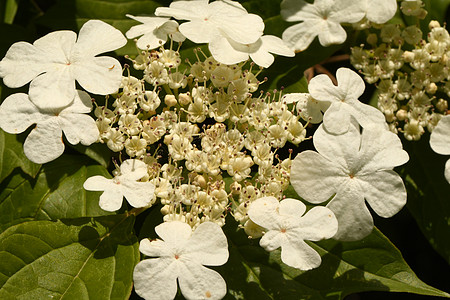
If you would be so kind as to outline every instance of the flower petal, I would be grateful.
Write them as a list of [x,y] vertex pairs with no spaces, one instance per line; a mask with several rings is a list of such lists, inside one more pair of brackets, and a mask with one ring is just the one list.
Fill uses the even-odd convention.
[[70,104],[73,100],[76,94],[75,87],[75,81],[71,71],[71,66],[54,65],[54,67],[46,73],[40,75],[31,81],[29,92],[29,98],[38,108],[45,110],[52,110],[59,109]]
[[64,151],[65,146],[62,140],[62,131],[56,119],[52,118],[44,122],[37,124],[35,128],[29,134],[24,143],[24,153],[33,162],[40,164],[46,163],[55,159],[61,155]]
[[165,241],[165,242],[174,243],[178,245],[182,245],[189,239],[192,234],[192,228],[187,224],[182,222],[176,221],[169,222],[165,222],[155,227],[155,231],[161,239]]
[[270,196],[268,197],[263,197],[256,200],[251,203],[248,212],[249,217],[253,222],[262,227],[269,229],[278,229],[277,225],[279,221],[279,217],[276,211],[279,205],[279,201],[274,197]]
[[101,56],[101,57],[86,58],[73,64],[73,73],[74,77],[85,90],[94,94],[105,95],[117,92],[120,86],[122,79],[122,67],[117,59],[110,57]]
[[430,145],[433,150],[437,153],[445,155],[450,155],[450,115],[445,115],[447,116],[443,116],[436,126],[431,134],[430,139]]
[[364,201],[364,195],[359,184],[354,180],[350,179],[342,183],[334,198],[328,203],[326,207],[333,211],[338,221],[338,230],[336,235],[332,238],[343,241],[352,241],[359,240],[370,234],[373,229],[373,219]]
[[206,299],[204,300],[222,299],[227,292],[226,282],[225,281],[220,274],[197,263],[192,263],[188,264],[180,265],[180,275],[178,279],[181,292],[186,299],[191,300],[197,300]]
[[120,189],[116,187],[114,183],[110,182],[109,187],[104,191],[100,197],[99,202],[99,207],[106,211],[110,211],[110,212],[119,210],[122,206],[123,202],[123,195]]
[[447,161],[445,165],[445,169],[444,173],[445,177],[450,184],[450,159],[448,160]]
[[331,238],[336,234],[338,227],[338,222],[333,212],[328,208],[320,206],[316,206],[311,209],[301,218],[299,227],[297,230],[298,234],[302,237],[303,240],[317,241]]
[[279,205],[278,210],[280,215],[287,215],[299,218],[304,214],[306,210],[306,206],[299,200],[288,198],[286,198],[279,202]]
[[128,180],[121,182],[122,191],[126,199],[130,205],[137,208],[141,207],[145,207],[151,205],[154,198],[154,194],[155,186],[150,182],[140,182]]
[[342,170],[337,167],[334,163],[328,160],[316,152],[307,150],[298,154],[296,158],[292,161],[291,174],[291,183],[298,195],[310,203],[321,203],[326,201],[335,194],[338,187],[345,178]]
[[112,51],[122,47],[127,43],[127,39],[125,37],[119,30],[104,22],[99,20],[88,20],[81,28],[79,32],[77,41],[74,46],[71,61],[74,62],[78,62],[87,57],[92,57],[102,53]]
[[380,216],[386,218],[391,217],[400,211],[406,203],[407,197],[405,186],[400,176],[393,171],[389,170],[387,171],[381,171],[362,176],[358,176],[362,188],[364,192],[364,197],[374,211]]
[[140,179],[147,174],[147,166],[144,162],[137,159],[127,159],[121,164],[120,169],[122,175],[125,179],[126,180],[133,180],[135,181]]
[[94,176],[87,178],[83,185],[83,188],[89,191],[104,191],[108,189],[112,183],[112,180],[99,175],[95,176]]
[[203,265],[214,266],[219,266],[224,264],[228,259],[228,246],[227,239],[220,226],[212,222],[206,222],[199,225],[192,234],[189,241],[186,245],[185,250],[191,256],[195,257],[195,260],[199,262]]
[[281,15],[283,19],[289,22],[303,21],[305,20],[317,18],[319,16],[317,9],[314,5],[310,4],[303,0],[283,0],[281,4]]
[[156,257],[163,256],[172,257],[173,253],[173,249],[169,247],[168,247],[167,243],[159,239],[152,240],[146,239],[142,239],[140,242],[139,251],[145,255],[147,256],[151,256]]
[[24,131],[33,124],[43,122],[47,117],[46,115],[42,114],[39,110],[29,99],[27,94],[18,93],[9,96],[1,103],[0,108],[0,126],[4,131],[12,134],[16,134],[20,133]]
[[63,131],[65,136],[69,143],[73,145],[80,143],[87,146],[92,144],[98,140],[99,136],[99,131],[95,121],[91,116],[83,114],[60,114],[59,119],[61,128]]
[[318,32],[322,25],[322,21],[318,20],[309,20],[298,24],[294,25],[287,28],[282,34],[282,39],[286,44],[290,48],[296,51],[302,51],[308,48],[318,34]]
[[376,0],[367,0],[366,11],[366,18],[372,22],[379,24],[385,23],[394,17],[397,10],[397,0],[386,0],[382,1]]
[[270,230],[264,234],[260,241],[260,246],[266,250],[267,251],[273,251],[277,249],[283,245],[287,243],[287,239],[286,234],[283,233],[279,230]]
[[219,62],[230,65],[244,61],[248,59],[250,55],[246,52],[243,52],[235,49],[226,38],[220,35],[218,35],[210,42],[208,47],[213,57]]
[[308,270],[316,268],[321,265],[321,258],[319,254],[302,240],[297,238],[298,239],[289,239],[289,243],[284,243],[281,247],[281,259],[286,265],[303,270]]
[[340,44],[344,43],[347,37],[346,31],[344,29],[339,23],[328,20],[328,21],[323,23],[322,30],[318,33],[319,41],[321,45],[326,47],[330,46],[334,44]]
[[140,262],[136,265],[133,274],[134,286],[137,294],[147,300],[161,300],[174,299],[177,293],[177,280],[178,274],[177,264],[173,263],[173,259],[163,258],[156,258],[154,259],[147,259]]

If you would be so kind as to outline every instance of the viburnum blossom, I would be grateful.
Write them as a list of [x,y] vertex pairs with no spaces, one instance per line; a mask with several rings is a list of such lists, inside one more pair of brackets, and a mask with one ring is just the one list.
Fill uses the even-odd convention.
[[175,42],[182,42],[186,39],[178,30],[178,23],[168,18],[158,17],[154,17],[134,16],[127,14],[126,16],[143,24],[141,24],[131,27],[126,33],[126,37],[130,39],[140,36],[140,37],[137,41],[138,48],[143,49],[153,49],[161,46],[166,43],[168,36]]
[[178,221],[164,222],[154,228],[160,239],[153,240],[143,239],[140,243],[140,251],[144,254],[153,258],[143,260],[136,265],[133,275],[136,293],[145,299],[163,300],[176,298],[177,290],[177,280],[184,298],[193,300],[206,299],[222,299],[227,292],[225,280],[215,271],[204,266],[221,266],[228,260],[228,246],[226,237],[218,224],[210,222],[201,223],[193,232],[188,224]]
[[[444,155],[450,155],[450,115],[446,115],[440,120],[435,128],[431,134],[430,139],[430,146],[436,153]],[[445,177],[450,184],[450,158],[445,165]]]
[[0,127],[5,131],[9,133],[16,134],[23,132],[34,123],[36,126],[29,134],[24,143],[24,153],[31,161],[41,164],[46,163],[55,159],[63,153],[65,148],[62,138],[63,131],[67,140],[74,145],[81,142],[84,145],[90,145],[98,140],[99,134],[95,121],[88,114],[92,109],[92,102],[90,97],[86,92],[78,91],[70,104],[59,109],[43,109],[38,107],[30,101],[28,95],[23,93],[14,94],[6,98],[0,106]]
[[103,210],[110,211],[115,211],[121,208],[124,196],[129,204],[136,208],[150,206],[155,199],[154,193],[155,187],[151,182],[140,182],[139,180],[147,175],[147,165],[142,161],[135,159],[128,159],[121,164],[119,172],[114,178],[109,179],[99,175],[88,178],[83,185],[84,189],[91,191],[104,191],[100,197],[99,205]]
[[382,24],[388,21],[393,18],[397,10],[397,0],[362,0],[361,3],[363,11],[366,13],[366,18],[370,21],[378,24]]
[[365,127],[360,134],[359,126],[350,126],[348,132],[338,135],[328,133],[322,124],[313,135],[314,146],[318,152],[308,150],[300,153],[292,162],[291,173],[291,183],[300,197],[314,204],[321,203],[331,199],[327,205],[336,215],[339,227],[337,234],[333,237],[340,240],[358,240],[366,236],[373,230],[373,219],[366,205],[365,200],[380,217],[390,217],[397,213],[406,203],[406,191],[402,179],[392,169],[407,162],[409,158],[407,152],[403,151],[400,139],[393,133],[379,126],[374,125]]
[[338,227],[338,223],[332,211],[326,207],[318,206],[313,208],[306,212],[306,207],[301,201],[289,198],[285,199],[280,202],[274,197],[269,196],[258,199],[252,202],[248,211],[248,215],[254,223],[268,230],[263,236],[260,241],[260,245],[268,251],[273,251],[281,246],[281,260],[289,266],[303,270],[309,270],[318,267],[321,263],[321,258],[319,254],[304,241],[317,241],[333,237],[337,231]]
[[314,77],[311,80],[308,87],[310,94],[315,100],[320,101],[331,102],[330,106],[326,111],[323,117],[323,123],[327,131],[336,134],[340,134],[347,131],[351,122],[351,117],[354,117],[359,124],[364,128],[374,123],[382,127],[386,127],[384,115],[377,109],[369,105],[360,102],[358,99],[364,92],[365,86],[363,79],[355,72],[347,68],[338,68],[336,75],[338,84],[336,87],[327,75],[323,74]]
[[69,105],[76,95],[75,80],[86,90],[91,93],[104,95],[113,93],[118,90],[122,77],[122,68],[118,60],[111,57],[95,57],[99,54],[118,49],[126,44],[126,39],[121,32],[110,25],[98,20],[90,20],[81,27],[78,37],[75,32],[65,30],[52,32],[37,40],[32,44],[25,42],[18,42],[12,45],[0,63],[0,76],[7,87],[16,88],[24,85],[31,81],[29,92],[30,99],[37,106],[43,109],[59,108]]
[[329,46],[333,44],[342,44],[346,39],[347,35],[344,29],[340,24],[343,23],[353,23],[361,20],[365,14],[361,8],[360,1],[348,0],[315,0],[314,4],[310,4],[303,0],[283,0],[281,4],[281,14],[284,19],[289,22],[294,22],[301,21],[303,22],[289,27],[283,32],[282,37],[288,46],[297,51],[303,51],[309,46],[317,35],[322,46]]

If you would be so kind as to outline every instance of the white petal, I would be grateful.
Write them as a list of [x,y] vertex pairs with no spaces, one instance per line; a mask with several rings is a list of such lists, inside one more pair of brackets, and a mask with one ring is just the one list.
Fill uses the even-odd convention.
[[190,237],[192,233],[192,228],[187,224],[182,222],[176,221],[169,222],[165,222],[155,227],[155,231],[162,240],[172,243],[176,245],[184,245]]
[[126,199],[130,205],[137,208],[149,206],[152,202],[154,195],[155,186],[150,182],[140,182],[127,180],[122,182],[121,181],[122,191]]
[[364,92],[365,88],[365,84],[362,78],[357,73],[352,70],[348,68],[341,67],[337,70],[336,75],[339,90],[345,95],[345,99],[358,99]]
[[310,4],[303,0],[283,0],[281,4],[281,14],[284,19],[289,22],[302,21],[309,19],[313,19],[319,17],[317,9],[314,5]]
[[310,20],[294,25],[287,28],[282,34],[282,39],[286,44],[287,46],[296,51],[302,51],[308,48],[314,39],[318,34],[322,25],[322,21],[318,20]]
[[264,234],[260,241],[260,246],[266,250],[267,251],[273,251],[277,249],[282,246],[282,245],[287,243],[287,239],[286,234],[283,233],[279,230],[270,230]]
[[336,234],[338,227],[338,222],[333,212],[328,208],[320,206],[316,206],[311,209],[301,218],[299,227],[297,231],[303,240],[317,241],[331,238]]
[[248,212],[249,217],[253,222],[262,227],[269,229],[277,229],[278,227],[279,217],[276,211],[279,205],[279,201],[274,197],[271,196],[267,197],[263,197],[256,200],[251,203]]
[[185,251],[203,265],[214,266],[219,266],[224,264],[228,259],[228,248],[227,239],[220,226],[212,222],[206,222],[201,224],[197,227],[186,245]]
[[334,164],[316,152],[307,150],[302,152],[292,161],[291,174],[291,183],[298,195],[302,198],[311,203],[321,203],[328,200],[336,191],[338,187],[345,178],[342,171]]
[[101,56],[103,57],[86,58],[82,61],[79,61],[73,64],[73,71],[74,77],[85,90],[94,94],[105,95],[117,92],[120,86],[122,78],[122,68],[118,60],[111,57]]
[[173,17],[180,20],[191,20],[199,17],[208,13],[208,0],[199,0],[195,1],[180,1],[172,2],[169,7],[158,7],[155,12],[155,16],[166,16]]
[[29,134],[24,143],[24,153],[33,162],[40,164],[46,163],[55,159],[61,155],[64,151],[65,146],[62,140],[62,132],[56,120],[52,118],[46,121],[36,125],[36,126]]
[[339,23],[331,22],[332,21],[328,21],[326,22],[325,22],[321,29],[322,29],[318,34],[320,44],[323,46],[327,47],[334,44],[340,44],[344,43],[347,37],[346,31],[343,28]]
[[257,15],[253,14],[246,14],[244,15],[234,16],[220,15],[220,18],[216,18],[214,19],[220,22],[220,33],[222,33],[227,37],[233,40],[238,43],[245,44],[250,44],[255,42],[262,36],[264,28],[264,23],[261,17]]
[[179,27],[179,31],[190,40],[197,44],[204,43],[209,43],[219,33],[216,27],[210,21],[196,20],[186,23],[182,23]]
[[366,200],[375,212],[380,216],[386,218],[391,217],[400,211],[404,206],[407,200],[405,187],[401,178],[398,174],[393,171],[381,171],[363,176],[357,176],[362,181],[361,185],[364,192],[364,196]]
[[300,239],[289,239],[289,242],[282,245],[281,255],[281,259],[285,264],[298,269],[303,270],[308,270],[316,268],[321,265],[321,258],[319,254],[302,240]]
[[288,57],[293,57],[295,56],[295,52],[293,51],[285,45],[283,40],[278,37],[271,35],[265,35],[261,37],[262,43],[262,47],[267,51],[271,53]]
[[218,35],[209,43],[209,49],[213,57],[219,62],[230,65],[244,61],[248,59],[249,55],[248,53],[239,51],[232,47],[228,40],[225,37]]
[[98,55],[99,54],[115,50],[122,47],[127,43],[127,39],[125,37],[119,30],[104,22],[99,20],[89,20],[81,27],[76,44],[73,49],[71,60],[73,62],[78,62],[86,58]]
[[445,174],[444,172],[445,177],[450,184],[450,159],[448,160],[447,161],[445,165],[445,172],[444,170]]
[[98,140],[99,136],[99,131],[95,121],[91,116],[83,114],[60,114],[59,119],[60,125],[68,142],[74,145],[80,143],[87,146],[92,144]]
[[445,155],[450,155],[450,115],[446,115],[440,120],[435,128],[431,134],[430,139],[430,145],[433,150],[437,153]]
[[154,259],[147,259],[140,262],[136,265],[133,274],[134,286],[137,294],[147,300],[169,300],[175,298],[177,291],[177,283],[178,271],[176,263],[170,263],[174,260],[163,258],[156,258]]
[[39,110],[29,99],[27,94],[18,93],[9,96],[1,103],[0,108],[0,128],[9,133],[14,134],[20,133],[24,131],[33,124],[42,122],[48,117],[42,114]]
[[46,73],[40,75],[31,81],[29,92],[29,98],[39,109],[50,110],[59,109],[70,104],[74,98],[76,93],[75,88],[75,81],[72,73],[71,66],[63,65],[54,65],[54,68]]
[[359,240],[370,234],[373,229],[373,219],[364,201],[364,196],[358,183],[354,180],[349,179],[344,183],[342,183],[335,197],[328,203],[326,207],[333,211],[338,221],[338,230],[336,235],[332,238],[343,241],[352,241]]
[[220,274],[199,264],[191,264],[180,265],[180,275],[178,279],[181,292],[186,299],[191,300],[200,300],[204,299],[207,300],[211,299],[218,300],[223,298],[227,292],[226,283]]
[[361,135],[356,127],[350,125],[349,130],[345,133],[340,135],[330,134],[322,124],[316,131],[313,137],[313,142],[316,149],[322,156],[333,162],[336,166],[340,166],[342,170],[347,171],[350,166],[354,166],[360,159],[358,157],[358,153],[360,149],[361,139]]
[[127,180],[133,180],[135,181],[140,179],[147,174],[147,166],[144,162],[137,159],[127,159],[121,164],[120,169],[122,176]]
[[321,101],[325,101],[340,102],[345,99],[342,96],[340,91],[337,86],[334,85],[329,76],[324,74],[321,74],[316,76],[311,79],[308,85],[308,89],[311,96],[316,100]]
[[259,66],[266,68],[268,68],[274,61],[274,56],[272,55],[264,49],[263,48],[251,54],[250,55],[251,59]]
[[382,1],[376,0],[367,0],[366,18],[371,21],[375,23],[381,24],[385,23],[394,17],[397,10],[397,0],[386,0]]
[[112,180],[99,175],[95,176],[94,176],[87,178],[83,185],[83,188],[90,191],[104,191],[108,189],[112,184]]
[[[328,18],[339,23],[355,23],[361,20],[365,16],[365,12],[362,7],[361,4],[362,1],[346,0],[333,0],[333,5],[332,10]],[[329,2],[328,0],[323,2]]]
[[159,239],[154,240],[144,239],[140,241],[139,251],[142,253],[148,256],[159,257],[159,256],[163,256],[172,257],[173,253],[173,249],[169,247],[168,247],[167,243]]
[[151,33],[145,34],[138,39],[137,44],[138,48],[143,49],[154,49],[160,47],[166,43],[167,39],[167,34],[163,34],[160,32],[156,31],[155,33]]
[[62,110],[60,114],[63,113],[71,113],[86,114],[91,112],[93,107],[92,104],[92,98],[85,92],[80,90],[76,90],[75,96],[72,103],[67,107]]
[[347,132],[351,126],[351,115],[348,111],[352,109],[347,103],[333,102],[330,106],[325,112],[323,118],[323,125],[326,130],[332,134],[339,135],[343,134]]
[[304,214],[306,210],[306,206],[299,200],[288,198],[287,198],[280,201],[278,209],[280,215],[288,215],[299,218]]
[[104,191],[100,197],[99,201],[99,205],[103,210],[108,211],[116,211],[120,209],[122,205],[123,201],[123,195],[120,190],[119,188],[113,186],[113,184],[110,184],[109,188]]
[[358,101],[354,101],[356,102],[352,104],[352,111],[351,113],[362,127],[365,128],[374,124],[378,126],[387,130],[386,120],[384,114],[376,108]]

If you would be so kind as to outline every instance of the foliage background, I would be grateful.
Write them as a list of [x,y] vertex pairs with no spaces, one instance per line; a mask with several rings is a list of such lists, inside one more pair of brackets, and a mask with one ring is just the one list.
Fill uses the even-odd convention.
[[[97,207],[98,194],[87,193],[80,188],[87,177],[97,174],[108,176],[111,154],[101,144],[88,149],[81,146],[69,147],[63,157],[44,166],[32,164],[25,158],[21,147],[27,133],[13,137],[0,130],[0,299],[13,299],[14,292],[41,299],[38,287],[44,286],[49,290],[56,291],[57,298],[78,299],[88,296],[94,299],[122,299],[131,293],[130,269],[139,259],[137,241],[145,237],[156,237],[152,228],[162,221],[157,206],[135,217],[126,212],[125,207],[116,215],[111,216]],[[278,265],[279,253],[268,254],[253,241],[247,240],[241,232],[236,233],[233,223],[230,219],[225,228],[230,244],[230,261],[225,266],[218,268],[232,291],[227,297],[231,299],[298,299],[300,293],[310,299],[388,299],[433,299],[434,296],[390,293],[385,290],[412,291],[416,287],[420,293],[435,295],[440,293],[418,283],[405,266],[391,244],[377,231],[359,244],[348,244],[329,242],[319,243],[316,247],[323,255],[324,264],[318,270],[300,274],[294,270]],[[405,260],[422,281],[440,290],[450,292],[450,186],[443,178],[443,165],[447,158],[433,153],[428,146],[428,136],[424,136],[419,143],[403,143],[412,158],[407,165],[397,170],[404,177],[408,190],[408,204],[398,215],[386,220],[375,216],[375,224],[401,252]],[[51,31],[66,29],[77,31],[88,19],[102,19],[124,32],[134,25],[134,21],[124,18],[126,13],[137,15],[151,14],[157,6],[167,6],[171,1],[154,0],[0,0],[0,57],[4,56],[11,43],[22,40],[31,42]],[[308,50],[297,55],[295,59],[277,58],[276,63],[260,75],[270,78],[263,88],[267,90],[284,87],[286,92],[306,91],[306,80],[301,78],[304,70],[324,60],[335,52],[341,53],[347,45],[322,48],[316,41]],[[249,0],[240,2],[251,12],[262,16],[266,24],[265,33],[279,35],[289,25],[279,17],[279,0]],[[436,19],[442,22],[448,20],[448,8],[450,0],[426,0],[429,15],[421,28],[426,31],[428,20]],[[64,275],[64,267],[78,269],[70,264],[79,261],[85,262],[74,278],[52,278],[55,274],[44,271],[48,264],[60,262],[58,272]],[[27,92],[27,86],[13,91],[1,84],[1,101],[14,92]],[[88,281],[112,273],[105,283],[105,290]],[[117,56],[135,53],[135,47],[131,41],[126,47],[117,51]],[[368,102],[374,98],[374,89],[369,87],[363,97]],[[182,56],[192,58],[191,45],[186,42]],[[37,262],[42,267],[30,275],[26,268]],[[367,273],[381,275],[381,284],[375,276],[373,281],[367,280]],[[333,73],[343,63],[325,65]],[[394,22],[410,24],[413,20],[397,17]],[[24,283],[20,291],[14,291],[14,280]],[[371,265],[364,261],[365,256],[378,258]],[[409,283],[404,285],[391,281],[400,275],[400,281]],[[62,292],[51,283],[68,287]],[[352,267],[346,266],[345,261],[354,262]],[[306,143],[300,147],[309,148],[311,144]],[[26,249],[25,245],[33,245],[32,250]],[[131,294],[131,299],[139,299],[137,295]]]

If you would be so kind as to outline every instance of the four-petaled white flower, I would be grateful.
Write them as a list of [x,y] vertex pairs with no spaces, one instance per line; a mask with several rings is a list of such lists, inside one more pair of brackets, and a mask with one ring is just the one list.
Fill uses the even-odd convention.
[[[431,134],[430,139],[430,146],[436,153],[444,155],[450,155],[450,115],[446,115],[440,120],[435,128]],[[445,177],[450,184],[450,158],[445,165]]]
[[342,44],[346,39],[347,35],[344,29],[340,24],[343,23],[353,23],[361,20],[365,14],[361,8],[360,1],[348,0],[315,0],[314,4],[310,4],[303,0],[283,0],[281,4],[281,14],[284,19],[289,22],[303,21],[303,22],[287,28],[282,34],[282,38],[288,46],[297,51],[303,51],[309,46],[317,35],[322,46],[329,46],[333,44]]
[[249,59],[249,57],[258,65],[265,68],[269,67],[274,61],[274,57],[271,53],[284,56],[291,57],[295,56],[295,53],[287,47],[281,39],[272,35],[263,36],[254,43],[250,44],[241,44],[234,41],[223,36],[218,35],[214,41],[209,44],[209,49],[213,57],[219,62],[230,65],[238,63]]
[[358,99],[364,92],[365,86],[363,79],[355,72],[347,68],[338,68],[336,75],[338,84],[336,87],[327,75],[323,74],[314,77],[311,80],[308,87],[310,94],[315,100],[320,101],[331,102],[330,106],[326,111],[323,117],[323,123],[327,131],[336,134],[341,134],[347,131],[350,125],[352,115],[360,125],[364,128],[374,123],[381,127],[386,127],[385,117],[379,110],[369,105],[360,102]]
[[338,223],[332,211],[326,207],[318,206],[311,209],[305,215],[306,207],[301,201],[293,199],[285,199],[280,202],[274,197],[269,196],[258,199],[251,203],[248,213],[251,220],[256,224],[269,230],[263,236],[260,241],[260,245],[268,251],[273,251],[281,246],[281,259],[286,265],[303,270],[309,270],[318,267],[321,263],[321,258],[319,254],[304,241],[317,241],[333,237],[337,231],[338,227]]
[[89,177],[83,184],[84,189],[91,191],[104,191],[100,197],[99,205],[103,210],[110,211],[115,211],[121,208],[124,196],[130,205],[137,208],[151,205],[155,199],[154,194],[155,186],[149,182],[139,182],[138,180],[147,175],[147,165],[142,161],[135,159],[127,159],[120,166],[120,173],[112,179],[108,179],[102,176],[97,176]]
[[218,224],[206,222],[199,225],[194,232],[188,224],[176,221],[162,223],[154,228],[160,239],[154,240],[145,239],[140,242],[140,251],[146,255],[154,258],[143,260],[136,265],[133,275],[136,293],[145,299],[162,300],[175,298],[177,291],[177,279],[182,293],[185,298],[194,300],[203,299],[222,299],[227,291],[225,282],[219,273],[204,266],[221,266],[228,260],[228,246],[226,237]]
[[327,132],[322,124],[317,130],[313,137],[314,146],[318,152],[308,151],[301,152],[292,162],[291,173],[291,183],[299,196],[311,203],[321,203],[333,198],[327,205],[336,215],[339,227],[337,233],[334,238],[341,240],[358,240],[368,235],[373,230],[373,219],[365,203],[365,199],[373,210],[381,217],[390,217],[397,213],[406,203],[406,191],[402,180],[399,175],[394,172],[393,168],[407,162],[409,158],[407,152],[403,151],[400,139],[393,133],[375,125],[366,127],[360,134],[359,126],[351,126],[348,132],[341,135],[334,135]]
[[388,21],[393,18],[397,10],[397,0],[362,0],[361,3],[363,11],[366,13],[366,18],[370,21],[378,24],[382,24]]
[[71,103],[65,107],[58,109],[43,109],[38,107],[30,101],[27,94],[19,93],[11,95],[4,100],[0,107],[0,127],[5,131],[9,133],[15,134],[23,132],[34,123],[36,126],[29,134],[24,143],[24,153],[31,161],[41,164],[46,163],[55,159],[63,153],[65,148],[62,138],[63,131],[67,140],[74,145],[81,142],[84,145],[89,145],[97,141],[99,137],[99,131],[93,118],[88,115],[92,108],[92,101],[89,95],[83,91],[77,91]]
[[138,48],[143,49],[154,49],[161,46],[166,43],[168,36],[175,42],[182,42],[186,39],[178,30],[178,23],[168,18],[158,17],[154,17],[134,16],[127,14],[126,16],[139,22],[143,24],[136,25],[130,28],[126,33],[126,37],[130,39],[135,38],[141,36],[137,41]]
[[65,30],[52,32],[37,40],[32,44],[25,42],[18,42],[12,45],[0,63],[0,76],[7,87],[16,88],[24,85],[31,81],[29,92],[29,98],[37,106],[43,109],[59,108],[69,105],[76,95],[75,80],[86,90],[91,93],[104,95],[116,92],[120,85],[122,78],[122,68],[119,61],[111,57],[96,57],[96,55],[117,49],[126,44],[126,39],[121,32],[110,25],[98,20],[90,20],[81,27],[78,39],[75,32]]

